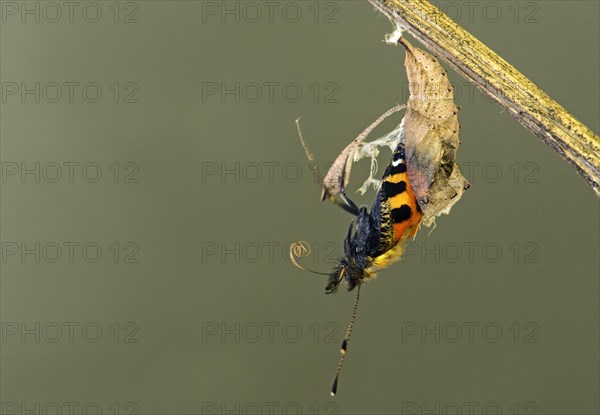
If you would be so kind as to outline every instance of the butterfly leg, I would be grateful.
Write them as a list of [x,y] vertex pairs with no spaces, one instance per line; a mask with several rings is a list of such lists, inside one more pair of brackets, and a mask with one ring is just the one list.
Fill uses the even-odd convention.
[[[340,179],[340,195],[341,201],[333,196],[329,196],[330,200],[348,212],[355,216],[359,216],[359,209],[355,203],[347,196],[345,190],[345,185],[346,167],[347,159],[344,165],[343,170]],[[323,198],[323,201],[327,193],[324,189]]]
[[355,216],[359,216],[359,209],[355,203],[350,199],[348,197],[345,192],[345,188],[343,184],[342,183],[340,194],[341,199],[342,199],[345,204],[338,203],[340,206]]
[[359,210],[357,206],[349,199],[345,193],[344,189],[342,188],[340,195],[341,200],[324,192],[322,200],[328,199],[338,206],[340,207],[354,216],[359,216]]

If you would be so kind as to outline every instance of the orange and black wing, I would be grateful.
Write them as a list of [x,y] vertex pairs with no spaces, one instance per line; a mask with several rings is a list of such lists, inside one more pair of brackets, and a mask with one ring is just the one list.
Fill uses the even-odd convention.
[[371,215],[379,231],[379,241],[376,252],[371,253],[373,258],[383,255],[396,246],[399,242],[404,241],[416,233],[422,214],[408,179],[404,148],[404,144],[400,142],[394,151],[391,162],[387,167],[383,176],[381,185],[371,209]]

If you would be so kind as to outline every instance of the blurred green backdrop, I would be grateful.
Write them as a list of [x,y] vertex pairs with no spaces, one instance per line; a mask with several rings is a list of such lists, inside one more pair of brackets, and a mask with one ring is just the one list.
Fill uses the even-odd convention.
[[[333,206],[319,202],[319,188],[307,167],[293,121],[297,118],[322,167],[382,112],[407,98],[403,50],[381,42],[392,26],[365,1],[217,2],[215,1],[1,2],[1,148],[1,413],[57,413],[220,414],[288,413],[333,414],[423,414],[427,413],[592,414],[599,413],[599,201],[580,176],[541,142],[452,71],[462,123],[459,163],[472,186],[449,215],[439,219],[435,231],[422,230],[407,248],[406,259],[384,271],[365,288],[337,398],[329,399],[328,393],[354,294],[323,295],[324,279],[297,271],[286,258],[289,242],[303,239],[313,244],[313,254],[303,263],[321,271],[332,267],[351,217]],[[597,133],[599,129],[600,7],[598,1],[436,2],[459,23],[517,67]],[[352,193],[369,167],[363,161],[353,170]],[[392,129],[402,118],[397,116],[376,129],[373,139]],[[372,193],[354,200],[370,205]]]

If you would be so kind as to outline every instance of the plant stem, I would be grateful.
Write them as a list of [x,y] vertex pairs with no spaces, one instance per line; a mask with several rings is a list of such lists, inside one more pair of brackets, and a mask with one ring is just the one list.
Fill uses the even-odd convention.
[[445,61],[457,72],[466,79],[471,81],[484,93],[504,108],[526,128],[541,139],[566,160],[582,175],[599,197],[600,195],[600,138],[510,64],[473,36],[458,25],[427,0],[368,0],[372,5],[408,33]]

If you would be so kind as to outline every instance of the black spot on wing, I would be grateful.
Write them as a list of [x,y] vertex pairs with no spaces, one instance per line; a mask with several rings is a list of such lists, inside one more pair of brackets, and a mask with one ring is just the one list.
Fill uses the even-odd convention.
[[400,141],[394,150],[394,159],[397,160],[396,155],[399,155],[398,158],[404,158],[405,156],[405,147],[403,142],[401,141]]
[[405,173],[407,170],[406,164],[404,163],[402,163],[396,166],[390,165],[391,169],[390,170],[390,175],[402,173]]
[[385,195],[389,198],[397,195],[402,193],[406,191],[406,183],[405,181],[401,181],[397,183],[387,182],[389,181],[384,181],[382,184],[382,188]]
[[405,150],[402,142],[397,145],[397,146],[393,153],[392,159],[385,171],[383,177],[384,179],[388,176],[395,174],[402,173],[406,173],[406,165],[404,162],[398,165],[399,166],[394,166],[393,163],[405,159]]
[[392,209],[391,214],[392,221],[395,223],[400,223],[409,219],[411,218],[412,212],[411,208],[407,205],[402,205],[402,206],[398,208]]
[[390,176],[392,175],[404,173],[408,170],[405,163],[402,163],[397,166],[392,166],[394,165],[390,163],[387,167],[382,178],[384,180]]

